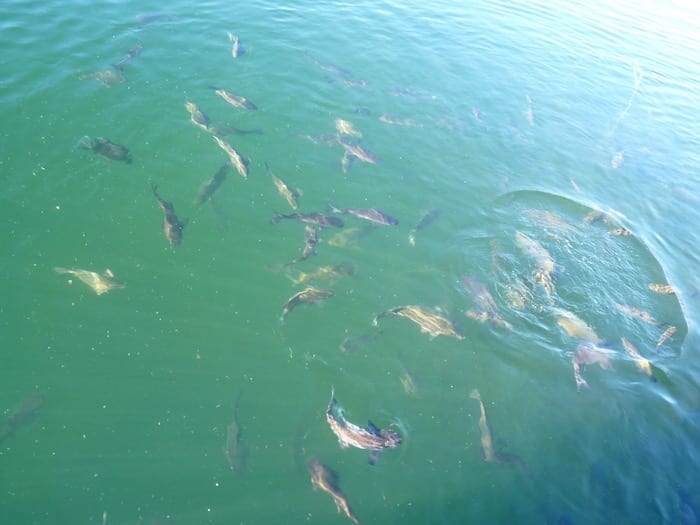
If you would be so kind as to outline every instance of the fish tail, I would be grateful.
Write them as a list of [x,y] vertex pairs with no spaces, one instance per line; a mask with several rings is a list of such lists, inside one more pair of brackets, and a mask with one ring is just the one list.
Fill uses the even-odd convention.
[[276,224],[280,222],[283,217],[284,219],[284,215],[278,213],[270,220],[270,224]]
[[342,209],[338,208],[332,204],[330,202],[327,206],[327,208],[330,212],[335,213],[344,213],[344,211]]
[[54,271],[59,274],[66,274],[71,272],[72,271],[68,269],[63,267],[53,267]]

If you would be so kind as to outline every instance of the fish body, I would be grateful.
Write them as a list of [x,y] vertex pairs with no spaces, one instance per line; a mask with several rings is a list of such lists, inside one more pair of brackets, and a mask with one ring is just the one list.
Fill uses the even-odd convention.
[[295,219],[303,223],[315,225],[321,227],[328,227],[341,228],[344,224],[342,220],[336,217],[322,214],[320,213],[310,213],[306,214],[302,213],[293,213],[291,214],[277,214],[271,219],[271,223],[275,224],[279,222],[283,219]]
[[615,169],[619,168],[623,165],[624,161],[624,151],[617,151],[611,160],[611,167]]
[[115,64],[113,64],[114,69],[122,70],[125,65],[135,57],[139,55],[144,47],[139,43],[137,43]]
[[173,246],[181,244],[183,231],[188,221],[187,219],[180,221],[176,215],[173,205],[169,202],[161,198],[158,193],[156,184],[152,184],[152,190],[164,215],[163,225],[163,229],[166,237]]
[[332,281],[342,277],[345,277],[353,275],[355,271],[355,265],[350,262],[345,262],[335,265],[328,265],[317,268],[315,271],[309,273],[301,272],[295,280],[295,284],[302,284],[311,281],[325,280]]
[[658,324],[657,320],[653,318],[650,314],[636,307],[617,303],[616,308],[622,313],[628,317],[638,319],[648,324],[652,325],[656,325]]
[[267,163],[265,163],[266,168],[272,179],[275,186],[280,194],[295,211],[299,208],[298,200],[300,193],[298,190],[292,190],[286,182],[278,177],[272,172]]
[[596,344],[602,343],[603,341],[588,324],[573,313],[567,310],[556,308],[552,312],[557,320],[557,324],[570,336],[585,341]]
[[231,105],[235,107],[251,110],[256,110],[257,106],[243,96],[237,95],[225,89],[213,86],[209,87],[214,90],[216,94],[222,98]]
[[335,129],[339,134],[354,137],[361,138],[362,136],[361,132],[358,131],[351,122],[343,119],[335,119]]
[[114,68],[101,71],[80,75],[79,80],[92,79],[97,80],[106,86],[111,87],[126,82],[127,78]]
[[241,156],[234,148],[217,136],[213,136],[213,139],[216,143],[228,156],[231,163],[245,180],[248,178],[248,161]]
[[415,246],[415,234],[419,231],[423,229],[431,223],[438,219],[441,214],[441,209],[431,209],[430,211],[424,212],[419,220],[409,233],[409,242],[411,246]]
[[303,253],[289,264],[294,264],[305,260],[312,255],[316,255],[315,249],[316,245],[320,242],[318,235],[318,229],[308,224],[305,226],[304,245]]
[[240,40],[238,36],[234,35],[229,31],[228,38],[232,45],[231,54],[234,59],[242,55],[245,51],[243,47],[240,43]]
[[499,463],[515,465],[520,466],[527,470],[525,465],[521,458],[515,455],[498,452],[495,447],[490,425],[488,421],[484,404],[477,388],[469,393],[470,398],[474,399],[479,403],[480,411],[479,426],[481,439],[480,441],[483,457],[485,461]]
[[609,370],[612,369],[612,363],[611,359],[614,354],[609,350],[600,347],[595,344],[586,341],[585,343],[578,345],[574,358],[579,365],[585,365],[597,363],[605,370]]
[[29,424],[33,421],[39,408],[43,405],[43,396],[38,392],[34,392],[21,400],[15,408],[9,413],[5,422],[0,429],[0,444],[13,435],[19,427]]
[[209,131],[209,127],[210,121],[207,115],[200,110],[197,105],[191,102],[186,102],[185,105],[186,110],[190,113],[192,123],[197,126],[206,131]]
[[617,236],[630,236],[632,235],[632,231],[626,228],[622,227],[621,227],[608,231],[609,236],[610,235]]
[[281,317],[282,320],[297,306],[303,303],[307,303],[308,304],[322,301],[334,295],[334,291],[330,289],[321,289],[313,287],[308,287],[290,297],[284,306]]
[[399,117],[385,113],[385,114],[380,115],[379,120],[382,122],[395,125],[410,127],[421,127],[418,123],[412,119]]
[[399,221],[394,217],[374,208],[349,208],[341,209],[333,206],[329,206],[332,212],[343,214],[349,214],[377,225],[397,225]]
[[636,347],[625,338],[623,336],[622,341],[623,347],[627,354],[634,360],[637,367],[641,372],[651,377],[652,375],[652,370],[650,362],[642,357]]
[[544,248],[540,242],[518,231],[515,234],[516,243],[524,254],[533,259],[539,269],[546,273],[553,274],[555,270],[555,263],[548,251]]
[[228,425],[224,452],[232,472],[233,471],[238,473],[246,471],[246,461],[247,451],[241,439],[242,431],[238,418],[238,406],[239,396],[234,404],[232,422]]
[[339,347],[341,352],[346,352],[353,351],[372,343],[374,341],[379,337],[379,333],[366,333],[358,336],[352,337],[346,337],[342,342]]
[[409,319],[419,326],[422,333],[428,333],[433,338],[440,335],[452,336],[458,339],[464,339],[464,335],[459,332],[453,323],[442,314],[429,310],[420,306],[401,306],[379,313],[373,320],[373,325],[378,325],[378,320],[390,314]]
[[209,200],[225,180],[231,167],[230,163],[226,163],[208,180],[202,184],[198,193],[194,200],[194,205],[200,205]]
[[336,247],[355,247],[359,240],[361,238],[365,236],[375,229],[370,225],[366,225],[362,228],[356,227],[348,228],[337,233],[328,240],[328,245]]
[[387,448],[397,448],[402,442],[402,438],[393,430],[378,428],[369,421],[367,428],[360,427],[347,420],[344,416],[343,410],[334,397],[334,390],[332,390],[331,397],[326,413],[326,418],[332,431],[338,438],[341,448],[347,448],[351,446],[370,451],[370,463],[374,464],[383,450]]
[[378,164],[380,160],[377,156],[359,146],[359,145],[349,143],[339,138],[338,137],[338,142],[342,145],[345,150],[346,154],[355,158],[363,162],[374,164]]
[[650,290],[660,294],[667,295],[672,295],[676,293],[676,291],[674,287],[670,285],[666,284],[651,283],[647,286]]
[[664,330],[664,331],[661,335],[656,345],[656,351],[669,339],[677,332],[677,326],[670,326]]
[[513,327],[502,317],[493,297],[484,284],[479,281],[475,278],[470,276],[463,276],[462,283],[469,296],[475,304],[479,307],[479,311],[469,310],[466,313],[467,316],[480,322],[490,321],[494,326],[503,327],[510,330]]
[[113,289],[124,288],[125,284],[115,279],[113,273],[108,268],[105,272],[100,273],[79,269],[70,269],[59,267],[55,267],[54,271],[59,274],[68,274],[73,275],[86,284],[98,295],[106,293]]
[[359,522],[348,502],[347,498],[339,487],[337,474],[331,470],[315,458],[310,458],[306,463],[309,472],[311,476],[312,489],[316,491],[320,489],[330,495],[335,502],[338,512],[343,512],[354,524],[359,525]]
[[107,139],[100,137],[95,138],[94,140],[87,136],[81,138],[77,145],[80,147],[89,150],[108,159],[122,161],[127,163],[131,163],[132,159],[127,148],[121,145],[113,143]]

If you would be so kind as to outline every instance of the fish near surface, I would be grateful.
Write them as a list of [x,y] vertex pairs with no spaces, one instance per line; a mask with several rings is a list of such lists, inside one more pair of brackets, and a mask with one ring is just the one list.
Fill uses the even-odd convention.
[[231,167],[230,163],[225,163],[212,177],[203,184],[194,200],[194,205],[200,205],[209,200],[225,180]]
[[336,217],[322,214],[320,213],[310,213],[306,214],[302,213],[295,213],[291,214],[277,214],[270,220],[271,224],[277,224],[283,219],[295,219],[303,223],[315,225],[321,227],[328,227],[341,228],[344,224],[342,220]]
[[234,59],[239,57],[246,52],[244,48],[240,43],[240,40],[238,36],[234,35],[230,32],[228,32],[228,38],[232,45],[231,54]]
[[312,255],[316,255],[315,247],[321,240],[318,236],[318,230],[313,226],[308,224],[305,226],[304,239],[304,248],[302,254],[288,264],[291,265],[306,260]]
[[106,293],[113,289],[124,288],[125,284],[115,279],[112,271],[108,269],[104,272],[100,273],[79,269],[70,269],[59,267],[55,267],[54,271],[59,274],[68,274],[73,275],[86,284],[98,295]]
[[245,180],[248,178],[248,161],[241,156],[232,146],[225,142],[217,136],[212,136],[213,139],[216,143],[228,156],[231,163]]
[[176,215],[173,205],[160,197],[157,191],[157,186],[154,182],[152,185],[152,190],[164,215],[163,225],[163,229],[166,237],[173,246],[181,244],[183,231],[188,222],[188,218],[181,222]]
[[502,317],[493,297],[484,284],[479,281],[475,278],[470,276],[463,276],[462,283],[469,296],[472,300],[480,309],[480,311],[467,310],[467,316],[483,323],[488,320],[495,326],[500,326],[510,330],[513,327]]
[[593,343],[587,342],[578,346],[576,352],[572,356],[572,361],[577,388],[580,392],[581,387],[588,387],[588,383],[582,378],[581,373],[587,364],[591,364],[598,363],[603,370],[612,370],[612,364],[611,359],[614,354],[609,350],[600,347]]
[[257,110],[257,106],[245,97],[235,94],[228,90],[214,86],[210,86],[210,89],[213,89],[217,95],[233,106],[244,109],[253,110]]
[[394,315],[406,318],[412,321],[421,328],[421,332],[429,334],[433,338],[440,335],[452,336],[458,339],[464,339],[464,336],[458,331],[453,323],[443,315],[419,306],[408,305],[393,308],[380,313],[373,320],[372,324],[377,327],[379,319],[390,315]]
[[342,277],[352,276],[355,272],[355,264],[346,261],[336,265],[328,265],[320,267],[309,273],[301,272],[298,277],[294,280],[295,284],[302,284],[311,281],[325,280],[330,281],[334,281]]
[[419,231],[423,229],[430,224],[440,217],[441,213],[441,209],[432,209],[422,214],[419,220],[409,233],[409,242],[411,246],[415,246],[415,234]]
[[207,115],[200,110],[197,105],[189,101],[184,104],[186,109],[190,114],[191,118],[191,122],[198,127],[206,131],[209,131],[209,127],[210,121]]
[[122,70],[125,65],[134,58],[139,55],[143,49],[143,46],[139,43],[136,43],[116,64],[112,64],[115,69]]
[[121,145],[113,143],[107,139],[100,137],[95,138],[94,140],[87,136],[81,138],[77,145],[80,147],[89,150],[111,160],[116,160],[131,163],[132,159],[127,148]]
[[241,439],[242,431],[238,416],[238,408],[240,397],[239,393],[233,408],[232,422],[228,425],[224,452],[232,471],[239,473],[246,471],[246,462],[247,450]]
[[349,143],[339,138],[338,141],[343,147],[345,150],[345,154],[353,157],[363,162],[374,164],[378,164],[380,160],[377,156],[364,149],[358,145]]
[[293,295],[286,303],[283,308],[281,319],[282,320],[295,308],[299,305],[304,303],[309,304],[319,302],[333,296],[336,293],[330,289],[321,289],[313,287],[308,287],[303,290]]
[[271,177],[275,186],[280,194],[288,203],[292,209],[297,210],[299,206],[298,199],[301,193],[299,190],[291,189],[287,183],[272,172],[266,161],[265,166],[267,171]]
[[332,389],[330,401],[326,413],[326,418],[332,431],[338,438],[341,448],[347,448],[351,446],[370,451],[370,464],[374,464],[383,450],[389,448],[396,448],[402,443],[402,439],[395,431],[387,429],[379,429],[369,421],[367,428],[360,427],[345,419],[343,408],[338,403],[334,396],[334,389]]
[[362,137],[362,133],[358,131],[351,122],[343,119],[335,119],[335,128],[339,134],[360,138]]
[[557,320],[557,324],[571,337],[596,344],[602,343],[603,341],[590,326],[572,312],[559,308],[555,308],[552,312]]
[[321,490],[329,494],[333,499],[336,505],[338,512],[343,512],[354,524],[359,525],[359,522],[349,504],[347,498],[341,490],[339,486],[337,474],[331,470],[315,458],[310,458],[306,463],[309,472],[311,476],[312,487],[314,491]]
[[126,82],[127,78],[115,69],[109,69],[101,71],[85,74],[80,76],[79,79],[82,80],[90,79],[97,80],[107,87],[111,87]]
[[672,295],[676,294],[676,290],[672,285],[655,283],[650,283],[648,286],[650,290],[660,294],[667,295]]
[[652,377],[652,370],[651,365],[649,361],[642,357],[638,350],[633,344],[623,337],[622,340],[623,347],[626,352],[635,362],[635,364],[640,371],[648,376]]
[[35,391],[31,394],[20,401],[16,407],[9,413],[5,422],[0,429],[0,445],[7,439],[14,435],[18,428],[22,426],[27,425],[33,421],[36,416],[38,410],[43,404],[43,397],[40,393]]
[[633,306],[616,303],[616,308],[623,314],[630,318],[638,319],[648,324],[652,325],[656,325],[658,324],[657,320],[652,317],[649,313],[638,308]]
[[398,225],[399,221],[394,217],[374,208],[349,208],[341,209],[330,205],[329,208],[333,213],[346,214],[352,215],[356,217],[370,222],[376,225]]
[[664,330],[664,331],[661,335],[656,345],[656,350],[657,350],[678,331],[676,326],[670,326]]

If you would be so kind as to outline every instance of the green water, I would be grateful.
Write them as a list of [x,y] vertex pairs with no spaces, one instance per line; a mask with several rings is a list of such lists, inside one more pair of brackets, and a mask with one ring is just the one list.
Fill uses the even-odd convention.
[[[350,523],[327,494],[313,491],[305,462],[315,457],[339,474],[339,483],[360,523],[699,523],[700,409],[697,320],[700,98],[695,7],[582,4],[455,2],[272,3],[174,2],[166,10],[156,3],[10,2],[0,5],[0,105],[4,116],[0,130],[0,217],[6,228],[0,262],[1,424],[13,431],[0,444],[0,524],[104,523],[208,523]],[[354,265],[354,275],[311,284],[336,292],[321,305],[301,305],[280,322],[283,304],[302,287],[276,268],[301,255],[305,227],[289,219],[270,225],[273,215],[292,212],[266,172],[265,163],[291,186],[302,190],[300,211],[375,207],[399,219],[399,225],[371,228],[346,247],[332,241],[338,230],[322,229],[316,255],[291,267],[292,275],[342,263]],[[350,421],[395,429],[404,441],[370,466],[366,451],[340,448],[324,417],[332,386]],[[263,132],[223,137],[249,161],[248,181],[231,172],[210,203],[194,205],[198,190],[228,159],[207,132],[193,125],[183,105],[190,100],[217,125]],[[580,343],[556,325],[558,310],[573,312],[607,342],[612,370],[589,364],[582,373],[590,388],[577,391],[571,360]],[[390,316],[371,326],[377,313],[404,304],[442,309],[466,338],[431,337],[409,320]],[[334,136],[337,118],[349,120],[362,135],[358,143],[381,159],[377,165],[357,161],[343,173],[341,144],[313,143],[309,137]],[[463,312],[478,307],[460,281],[470,275],[487,287],[510,330],[469,319]],[[556,264],[551,299],[532,276],[538,264],[516,245],[517,231],[539,241]],[[468,395],[476,387],[482,395],[497,451],[520,457],[521,466],[487,462],[482,458],[478,403]],[[55,266],[113,273],[126,287],[99,296],[77,279],[53,272]],[[170,247],[150,182],[187,222],[181,246]],[[82,136],[101,136],[130,149],[132,164],[109,160],[77,146]],[[232,472],[224,451],[236,401],[246,471]],[[127,81],[109,88],[82,75],[107,70],[138,42],[144,48],[121,71]],[[655,381],[640,372],[622,348],[624,336],[651,362]],[[257,111],[234,108],[213,93],[214,84],[254,101]],[[17,406],[38,391],[44,404],[23,421],[17,420]],[[660,321],[655,326],[622,314],[615,304],[636,306]],[[432,208],[441,214],[408,242],[412,227]],[[350,352],[338,350],[345,337],[377,336]],[[532,295],[521,309],[508,296],[519,282]],[[678,295],[655,295],[648,283],[671,283]],[[246,53],[233,59],[228,31],[238,35]],[[586,224],[590,211],[606,211],[611,219]],[[368,223],[345,215],[343,233]],[[656,342],[669,325],[678,332],[657,350]],[[412,126],[385,123],[382,114],[411,120]],[[146,25],[136,21],[146,13],[168,13]],[[415,396],[404,390],[405,373],[417,382]],[[612,236],[616,227],[628,228],[634,235]]]

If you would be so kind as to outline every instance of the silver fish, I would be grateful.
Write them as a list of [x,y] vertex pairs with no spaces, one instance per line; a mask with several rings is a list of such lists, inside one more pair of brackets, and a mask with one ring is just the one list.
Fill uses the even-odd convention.
[[303,290],[295,294],[287,300],[283,308],[281,319],[282,320],[297,306],[304,303],[308,304],[322,301],[334,295],[334,291],[330,289],[320,289],[312,287],[308,287]]
[[637,319],[641,320],[646,323],[652,325],[657,325],[658,321],[652,317],[649,313],[638,308],[633,306],[616,303],[616,308],[622,313],[628,317]]
[[299,190],[291,189],[286,182],[275,175],[271,170],[266,161],[265,166],[268,173],[271,177],[280,195],[288,202],[292,209],[297,210],[299,206],[298,200],[301,193]]
[[209,179],[203,183],[197,195],[194,200],[194,205],[200,205],[209,200],[225,180],[231,168],[231,164],[227,162]]
[[357,426],[346,419],[342,408],[334,397],[334,389],[332,389],[330,401],[326,413],[326,418],[332,431],[338,438],[341,448],[347,448],[351,446],[362,449],[370,450],[370,463],[374,464],[383,450],[387,448],[397,448],[402,442],[402,438],[393,430],[378,428],[369,421],[367,428]]
[[400,222],[396,218],[374,208],[348,208],[342,209],[329,205],[330,210],[334,213],[345,214],[349,214],[377,225],[396,225]]
[[304,248],[302,254],[288,264],[292,265],[305,260],[311,256],[316,254],[315,249],[316,245],[320,242],[317,229],[311,225],[307,224],[305,227],[304,244]]
[[188,222],[188,218],[182,221],[176,216],[174,208],[170,202],[166,201],[160,197],[157,191],[157,185],[152,182],[152,190],[164,215],[163,226],[164,232],[166,237],[172,245],[177,245],[181,244],[183,231]]
[[95,72],[82,75],[78,78],[81,80],[92,79],[97,80],[106,86],[111,87],[126,82],[127,78],[114,68],[101,71]]
[[232,44],[232,48],[231,53],[233,58],[237,58],[246,52],[243,47],[240,43],[239,37],[234,35],[230,32],[228,32],[228,36],[229,40]]
[[209,89],[213,89],[217,95],[218,95],[222,98],[227,102],[235,107],[251,110],[256,110],[257,106],[250,101],[244,97],[235,94],[225,89],[216,87],[211,85]]
[[428,211],[423,213],[418,222],[412,229],[409,233],[409,242],[411,246],[415,246],[415,236],[417,232],[423,229],[431,223],[440,217],[441,213],[441,209],[432,209]]
[[652,370],[650,362],[646,359],[642,357],[637,348],[625,338],[623,336],[622,341],[623,347],[628,355],[634,360],[637,367],[641,372],[651,377],[652,375]]
[[526,468],[521,458],[515,455],[507,454],[499,452],[495,449],[492,433],[486,414],[485,407],[478,389],[475,389],[470,392],[470,398],[474,399],[479,403],[480,411],[479,427],[481,436],[480,442],[483,455],[485,461],[492,462],[516,465]]
[[464,339],[464,335],[460,333],[452,322],[440,313],[434,312],[420,306],[409,306],[396,307],[382,312],[373,319],[372,324],[377,327],[379,319],[389,315],[395,315],[400,317],[404,317],[412,321],[420,327],[422,332],[427,333],[433,338],[440,335],[452,336],[458,339]]
[[79,269],[70,269],[59,267],[55,267],[54,271],[59,274],[68,274],[73,275],[86,284],[98,295],[106,293],[113,289],[117,289],[124,288],[125,284],[115,279],[111,270],[107,269],[104,273],[100,273]]
[[241,439],[242,431],[238,416],[238,407],[240,399],[240,393],[236,399],[233,409],[232,422],[228,425],[224,452],[232,471],[239,473],[246,471],[246,462],[247,450]]
[[245,180],[248,178],[248,161],[241,156],[234,148],[217,136],[212,137],[217,144],[228,156],[231,163]]
[[669,339],[677,332],[677,326],[670,326],[664,330],[664,331],[661,335],[656,345],[656,351]]
[[491,294],[485,286],[475,278],[470,276],[463,276],[462,283],[469,296],[480,310],[468,310],[466,313],[467,316],[480,322],[490,321],[493,326],[505,328],[511,330],[513,326],[503,318]]
[[338,137],[338,141],[343,147],[347,155],[354,157],[363,162],[374,164],[378,164],[380,160],[377,156],[358,145],[349,143]]
[[135,57],[139,55],[144,47],[139,43],[137,43],[115,64],[113,64],[114,69],[122,70],[125,65]]
[[209,125],[210,121],[206,114],[201,111],[196,104],[190,102],[186,102],[185,105],[186,110],[190,113],[192,123],[197,126],[206,131],[209,131]]
[[317,458],[310,458],[306,464],[311,477],[311,481],[313,490],[321,490],[329,494],[333,499],[336,505],[338,512],[343,512],[354,524],[359,525],[359,521],[352,510],[346,497],[339,487],[338,479],[338,475],[323,464]]

